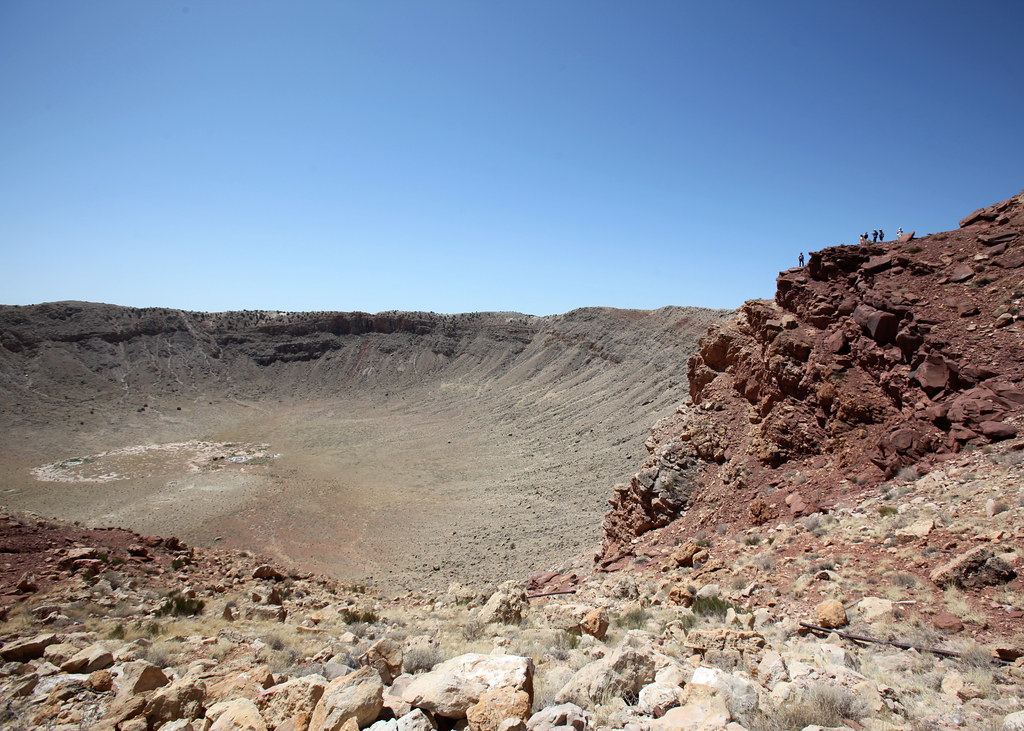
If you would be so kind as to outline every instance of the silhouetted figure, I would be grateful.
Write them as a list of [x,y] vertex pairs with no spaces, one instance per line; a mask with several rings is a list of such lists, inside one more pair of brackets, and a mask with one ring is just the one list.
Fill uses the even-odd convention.
[[884,241],[885,239],[884,235],[884,231],[881,229],[878,230],[879,237],[879,241]]
[[877,243],[878,239],[878,231],[877,229],[872,231],[872,241],[873,243]]
[[897,239],[903,235],[903,231],[902,227],[899,227],[897,233]]
[[801,252],[798,257],[799,267],[803,267],[805,263],[805,258],[803,252]]
[[860,237],[860,243],[863,244],[867,242],[868,240],[868,236],[867,232],[864,232]]

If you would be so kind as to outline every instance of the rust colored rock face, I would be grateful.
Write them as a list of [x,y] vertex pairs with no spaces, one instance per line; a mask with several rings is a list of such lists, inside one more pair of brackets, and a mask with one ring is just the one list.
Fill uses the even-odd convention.
[[[807,515],[909,467],[924,475],[936,461],[969,445],[981,445],[1017,435],[1012,418],[1024,413],[1024,346],[1015,301],[1020,283],[1012,268],[1024,265],[1024,194],[966,216],[960,230],[917,239],[912,231],[894,242],[834,247],[811,253],[807,267],[781,272],[774,301],[754,300],[744,304],[735,320],[712,329],[688,364],[691,401],[657,424],[647,442],[650,457],[628,484],[617,488],[604,524],[605,540],[599,559],[608,567],[628,555],[638,535],[672,524],[691,534],[721,521],[750,526],[770,515]],[[784,504],[787,493],[774,487],[798,472],[812,486]],[[673,474],[670,490],[664,475]]]

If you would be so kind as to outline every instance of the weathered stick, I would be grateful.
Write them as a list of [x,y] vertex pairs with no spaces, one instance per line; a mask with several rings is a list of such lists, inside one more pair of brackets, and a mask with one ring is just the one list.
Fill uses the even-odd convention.
[[530,599],[538,598],[557,595],[574,594],[576,593],[576,590],[566,590],[568,591],[563,591],[543,593],[539,594],[527,595],[527,598]]
[[[954,651],[937,648],[929,648],[902,642],[885,640],[878,638],[856,635],[803,622],[799,625],[813,631],[829,634],[834,633],[843,638],[858,642],[873,643],[887,645],[903,649],[912,649],[922,652],[926,652],[946,657],[961,657],[961,653]],[[1013,664],[999,658],[991,658],[996,662],[1003,664]]]

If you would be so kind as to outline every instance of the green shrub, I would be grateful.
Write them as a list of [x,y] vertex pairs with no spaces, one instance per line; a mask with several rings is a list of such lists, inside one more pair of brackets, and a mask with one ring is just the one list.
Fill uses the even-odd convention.
[[157,611],[157,616],[164,616],[168,615],[179,616],[194,616],[202,613],[205,606],[205,602],[199,599],[186,597],[182,595],[177,591],[173,591],[167,595],[163,604]]
[[622,627],[628,629],[641,629],[645,627],[650,616],[648,612],[642,608],[635,608],[616,618],[615,622],[616,626]]
[[339,616],[343,622],[347,624],[360,623],[374,624],[380,621],[380,617],[371,610],[362,611],[356,610],[343,609],[339,612]]
[[896,507],[886,505],[878,506],[878,511],[879,515],[884,516],[897,515],[898,511]]
[[715,596],[713,597],[696,597],[691,608],[694,614],[702,616],[716,616],[721,618],[726,615],[728,609],[733,608],[731,604],[720,597]]

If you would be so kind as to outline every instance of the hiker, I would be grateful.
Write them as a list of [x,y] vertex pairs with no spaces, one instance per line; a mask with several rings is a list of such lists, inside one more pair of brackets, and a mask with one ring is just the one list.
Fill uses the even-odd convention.
[[884,231],[881,229],[878,230],[879,236],[879,240],[880,242],[884,242],[885,238],[884,237]]
[[877,229],[872,231],[872,241],[873,243],[877,243],[878,239],[878,231]]
[[862,244],[866,243],[867,241],[868,236],[866,232],[862,234],[861,235],[859,241]]
[[804,253],[800,252],[798,259],[799,264],[800,268],[804,266],[805,260]]
[[903,231],[902,227],[899,227],[896,235],[897,239],[903,235]]

